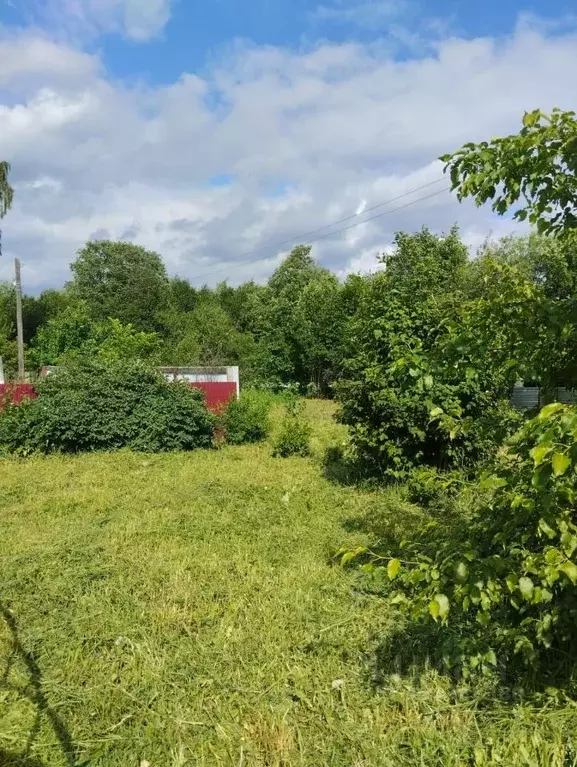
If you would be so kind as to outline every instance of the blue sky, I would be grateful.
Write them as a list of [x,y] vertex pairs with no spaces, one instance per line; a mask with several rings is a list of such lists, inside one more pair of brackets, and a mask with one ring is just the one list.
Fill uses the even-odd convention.
[[[521,15],[531,15],[552,23],[569,16],[573,5],[571,0],[486,0],[479,2],[468,0],[325,0],[211,0],[205,3],[194,0],[152,0],[151,5],[165,4],[168,10],[166,23],[158,26],[145,39],[131,40],[130,36],[111,30],[84,40],[84,49],[99,52],[109,72],[118,78],[143,79],[150,83],[170,83],[183,72],[202,71],[215,52],[236,44],[280,46],[301,49],[323,40],[341,43],[353,40],[367,43],[389,36],[392,27],[403,27],[412,33],[431,34],[440,26],[445,33],[469,37],[505,35],[512,30]],[[51,18],[45,7],[55,0],[0,0],[0,23],[10,27],[36,25],[50,34],[59,34],[60,13]],[[83,0],[62,0],[60,6],[70,5],[69,17],[74,17],[75,6],[83,4]],[[397,55],[407,57],[416,53],[397,41]],[[99,0],[104,5],[115,0]]]
[[[17,203],[3,223],[5,254],[24,257],[24,276],[33,291],[65,280],[75,251],[90,236],[126,237],[162,253],[170,270],[195,280],[266,278],[284,252],[276,244],[358,212],[393,198],[443,178],[437,156],[466,142],[517,129],[525,108],[577,107],[577,20],[574,0],[484,0],[245,0],[0,0],[0,156],[12,162]],[[459,203],[446,191],[427,201],[407,194],[410,207],[315,243],[316,257],[339,273],[375,268],[377,253],[389,248],[395,231],[428,225],[439,232],[457,222],[472,250],[488,236],[498,237],[516,229],[512,221],[495,218],[490,211]],[[254,252],[256,261],[245,265],[245,254]]]
[[[425,27],[427,23],[443,22],[449,28],[470,37],[508,33],[514,26],[520,11],[552,19],[559,17],[559,6],[554,14],[551,10],[552,3],[546,0],[524,3],[519,0],[486,0],[480,3],[469,0],[431,0],[394,12],[378,13],[379,6],[397,5],[401,8],[401,3],[376,2],[332,4],[301,0],[213,0],[203,3],[187,0],[180,0],[174,4],[171,18],[160,35],[144,46],[136,44],[127,45],[126,41],[114,35],[98,42],[110,71],[122,77],[144,77],[151,82],[171,82],[182,72],[201,70],[213,52],[240,39],[247,44],[305,48],[320,39],[341,43],[350,40],[370,41],[379,39],[388,32],[388,27],[401,21],[412,29]],[[374,21],[363,21],[362,7],[365,11],[368,6],[374,7]],[[400,54],[407,57],[411,53],[401,47]]]

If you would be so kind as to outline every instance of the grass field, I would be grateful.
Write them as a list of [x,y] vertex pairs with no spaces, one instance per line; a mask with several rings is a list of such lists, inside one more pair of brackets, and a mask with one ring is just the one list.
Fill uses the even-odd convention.
[[566,767],[577,763],[571,744],[577,730],[577,712],[573,708],[534,710],[528,707],[479,709],[474,700],[455,692],[447,681],[428,671],[417,681],[390,676],[376,688],[378,648],[395,620],[380,596],[361,587],[360,575],[331,565],[331,555],[339,546],[367,542],[381,529],[408,526],[415,513],[396,492],[370,492],[331,484],[323,475],[319,458],[323,447],[345,436],[331,420],[332,404],[315,402],[307,404],[315,423],[314,458],[273,459],[268,445],[173,455],[151,456],[124,454],[0,461],[0,764],[28,767],[236,765],[379,766],[535,765]]

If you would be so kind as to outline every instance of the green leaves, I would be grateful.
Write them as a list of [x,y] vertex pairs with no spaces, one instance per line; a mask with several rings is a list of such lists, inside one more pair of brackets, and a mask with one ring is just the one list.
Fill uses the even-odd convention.
[[530,451],[530,454],[534,461],[535,467],[540,466],[551,451],[551,445],[539,445]]
[[14,191],[8,180],[11,168],[10,164],[6,161],[0,161],[0,218],[3,218],[12,205]]
[[238,398],[233,398],[226,409],[222,419],[222,423],[225,429],[227,442],[236,445],[254,443],[264,440],[269,435],[271,427],[269,415],[272,403],[270,396],[265,392],[247,390]]
[[341,566],[345,566],[351,562],[357,555],[355,551],[351,550],[352,551],[348,551],[342,555],[341,562]]
[[275,439],[273,447],[273,456],[280,457],[298,456],[305,457],[311,454],[310,442],[312,433],[312,427],[309,419],[305,414],[302,401],[295,398],[288,402],[285,408],[285,413],[280,430]]
[[531,578],[524,576],[519,579],[519,589],[522,595],[526,600],[530,600],[532,598],[534,590],[534,584]]
[[465,583],[467,579],[469,573],[469,569],[468,565],[464,562],[459,562],[455,569],[456,575],[456,580],[460,583]]
[[540,110],[535,110],[531,112],[526,112],[523,117],[523,126],[529,128],[536,126],[541,118],[541,114]]
[[[386,568],[390,580],[395,579],[395,603],[409,621],[433,620],[439,627],[439,639],[443,660],[450,668],[461,667],[468,673],[486,673],[488,668],[514,657],[534,672],[542,660],[548,661],[548,652],[553,644],[563,652],[573,652],[574,606],[577,602],[577,523],[574,510],[577,486],[577,435],[575,431],[576,408],[561,405],[550,408],[525,424],[506,445],[494,462],[493,470],[483,488],[484,499],[465,522],[459,518],[452,524],[429,523],[416,533],[413,542],[403,542],[399,556],[405,563],[401,569],[399,560],[387,560]],[[420,502],[425,502],[439,486],[452,480],[450,475],[422,470],[410,481],[409,490],[420,489]],[[451,633],[445,630],[450,619]]]
[[449,600],[445,594],[436,594],[433,600],[431,600],[428,607],[430,615],[436,622],[439,621],[445,622],[449,614],[450,606]]
[[90,240],[79,252],[71,267],[73,278],[70,288],[74,296],[87,302],[92,316],[102,323],[111,317],[119,320],[123,323],[131,323],[142,330],[153,331],[157,329],[156,314],[165,308],[168,298],[169,285],[165,267],[160,256],[156,253],[129,242],[117,242],[106,240]]
[[401,564],[400,560],[396,559],[391,559],[387,566],[387,573],[388,577],[391,581],[396,578],[401,568]]
[[49,376],[37,384],[38,397],[23,408],[10,408],[0,419],[0,445],[12,452],[21,451],[44,453],[75,453],[101,450],[112,451],[126,448],[141,452],[186,451],[201,447],[210,448],[213,438],[214,418],[206,409],[202,392],[189,389],[185,384],[168,384],[161,374],[138,362],[94,360],[71,365]]
[[554,415],[562,411],[563,411],[564,407],[561,403],[555,402],[549,404],[542,408],[538,416],[539,421],[546,421]]
[[446,171],[450,174],[452,188],[456,189],[458,198],[472,197],[479,206],[490,200],[494,211],[502,215],[523,199],[522,207],[515,212],[515,218],[522,220],[528,218],[543,233],[564,236],[576,225],[575,202],[577,195],[577,177],[575,173],[575,145],[577,141],[577,122],[574,113],[555,109],[548,116],[537,109],[526,113],[522,119],[522,128],[519,133],[475,145],[470,143],[452,154],[442,156]]
[[574,585],[577,584],[577,565],[572,562],[568,561],[559,566],[559,570],[565,574],[570,580]]
[[571,459],[567,454],[563,453],[554,453],[552,460],[552,464],[553,472],[554,476],[558,477],[564,474],[571,465]]
[[366,553],[367,549],[363,546],[359,546],[354,549],[342,549],[338,551],[336,555],[341,557],[340,562],[343,567],[348,565],[355,559],[361,555]]

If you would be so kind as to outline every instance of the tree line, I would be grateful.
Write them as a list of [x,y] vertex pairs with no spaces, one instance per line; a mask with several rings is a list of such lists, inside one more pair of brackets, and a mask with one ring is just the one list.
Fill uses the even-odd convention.
[[[354,281],[343,286],[333,274],[315,263],[307,246],[296,247],[264,286],[251,281],[234,288],[224,282],[212,289],[206,286],[195,288],[182,277],[169,277],[160,255],[128,242],[90,241],[81,249],[71,266],[72,278],[62,289],[47,289],[38,296],[23,296],[23,316],[28,368],[34,372],[46,365],[56,365],[72,357],[93,355],[137,357],[155,364],[178,365],[240,364],[245,382],[276,388],[288,384],[329,394],[341,359],[341,337]],[[9,372],[14,370],[16,359],[15,290],[7,283],[0,286],[0,353]]]
[[[160,255],[128,242],[89,241],[72,264],[72,280],[61,289],[50,288],[37,296],[23,296],[23,315],[28,367],[33,370],[81,354],[126,355],[169,365],[240,364],[245,381],[273,388],[292,384],[302,390],[331,396],[342,376],[355,377],[353,359],[368,342],[368,353],[376,360],[390,341],[413,351],[438,342],[441,322],[454,321],[465,332],[465,305],[503,334],[510,333],[509,344],[521,343],[512,337],[527,322],[535,328],[525,355],[535,358],[552,317],[520,316],[521,306],[509,303],[504,290],[535,291],[551,310],[570,300],[575,290],[574,245],[572,239],[559,240],[536,234],[487,243],[472,260],[456,229],[439,236],[425,229],[415,233],[398,233],[392,254],[380,257],[383,269],[374,274],[353,274],[343,281],[314,261],[310,247],[297,245],[263,286],[251,281],[234,288],[224,281],[212,289],[206,286],[195,288],[184,278],[168,276]],[[0,352],[9,371],[14,369],[16,358],[15,290],[7,283],[0,285]],[[510,370],[553,384],[567,383],[573,374],[570,350],[557,348],[553,358],[532,361],[539,369]],[[487,351],[496,367],[495,338]]]

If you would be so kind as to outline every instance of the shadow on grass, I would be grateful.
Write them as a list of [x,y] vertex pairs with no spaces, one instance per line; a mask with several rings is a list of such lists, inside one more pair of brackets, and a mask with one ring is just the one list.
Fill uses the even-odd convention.
[[[468,635],[466,626],[456,624],[450,629],[433,623],[414,623],[402,619],[388,638],[381,642],[374,653],[372,663],[367,670],[366,681],[375,691],[381,690],[389,685],[393,677],[409,680],[416,690],[432,671],[450,683],[446,689],[455,701],[465,694],[474,697],[479,707],[491,706],[496,702],[508,704],[534,700],[542,704],[544,694],[549,705],[566,705],[568,700],[574,701],[577,693],[577,647],[565,648],[552,647],[542,651],[538,667],[525,663],[522,657],[508,654],[503,662],[482,674],[474,673],[467,678],[458,662],[450,667],[446,665],[445,658],[454,657],[455,646]],[[471,643],[475,641],[470,633]]]
[[443,629],[433,622],[427,623],[415,623],[401,618],[393,631],[376,649],[369,672],[371,686],[377,689],[383,687],[393,674],[411,680],[418,686],[420,678],[428,671],[435,670],[443,676],[449,676],[455,682],[459,681],[459,674],[452,673],[442,662],[439,651],[447,637],[443,635]]
[[0,750],[0,767],[44,767],[44,764],[38,760],[7,752],[1,749]]
[[322,463],[323,469],[323,473],[326,479],[335,484],[346,486],[353,486],[367,483],[367,476],[362,473],[358,464],[350,457],[345,454],[340,446],[329,446],[325,451]]
[[[0,602],[0,617],[5,621],[11,636],[11,646],[0,680],[0,689],[8,690],[28,699],[35,706],[35,720],[30,732],[24,749],[21,754],[16,754],[0,751],[0,767],[9,767],[21,765],[21,767],[42,767],[42,762],[30,756],[30,752],[40,729],[42,717],[46,718],[52,729],[59,744],[61,752],[67,767],[80,767],[75,758],[75,749],[70,735],[63,721],[50,706],[42,688],[42,674],[33,654],[25,649],[21,642],[17,623],[12,613],[5,605]],[[17,661],[21,661],[26,669],[29,680],[27,685],[21,686],[13,684],[9,681],[10,673],[14,665]]]

